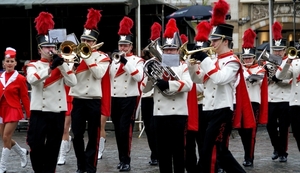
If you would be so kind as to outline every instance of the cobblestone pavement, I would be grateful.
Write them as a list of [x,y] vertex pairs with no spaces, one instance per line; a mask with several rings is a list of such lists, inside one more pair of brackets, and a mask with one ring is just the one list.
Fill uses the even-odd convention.
[[[255,153],[254,168],[246,168],[247,173],[284,173],[295,172],[300,173],[300,154],[297,148],[296,143],[291,132],[289,136],[289,148],[288,152],[289,154],[287,163],[281,163],[277,160],[272,162],[271,157],[273,150],[265,127],[259,127],[257,135],[257,140]],[[150,153],[145,133],[138,139],[139,132],[134,132],[132,144],[131,163],[132,168],[130,172],[135,173],[158,173],[158,167],[148,165]],[[107,131],[107,139],[105,151],[102,159],[98,161],[98,173],[114,173],[119,171],[115,168],[118,164],[117,149],[113,131]],[[11,152],[7,169],[8,169],[7,173],[32,173],[31,163],[29,162],[26,168],[21,168],[18,156],[13,152]],[[230,149],[232,153],[240,164],[243,160],[243,149],[240,138],[234,129],[232,137],[230,140]],[[61,166],[57,166],[57,173],[72,173],[76,171],[76,160],[73,149],[68,153],[66,165]],[[25,142],[26,132],[21,130],[20,132],[16,131],[13,137],[22,147],[29,148]],[[1,149],[3,144],[1,142]]]

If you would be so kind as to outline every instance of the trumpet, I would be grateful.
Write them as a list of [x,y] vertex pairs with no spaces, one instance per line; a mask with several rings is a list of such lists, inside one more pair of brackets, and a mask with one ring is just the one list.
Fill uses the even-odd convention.
[[286,54],[287,54],[289,59],[294,59],[298,57],[299,59],[298,55],[299,56],[298,54],[299,50],[298,50],[294,47],[289,47],[288,49],[287,47]]
[[112,53],[112,58],[115,63],[116,64],[120,62],[121,56],[125,56],[127,54],[125,52],[121,51],[117,52]]
[[[185,43],[181,46],[179,50],[181,50],[184,55],[182,59],[185,60],[186,60],[188,56],[201,51],[208,51],[208,55],[212,55],[213,53],[214,51],[215,53],[215,48],[213,47],[207,47],[199,49],[189,51],[187,48],[187,42]],[[190,63],[195,63],[198,62],[194,59],[189,59]]]
[[77,45],[71,41],[64,41],[60,46],[58,53],[68,62],[73,62],[75,61],[77,57],[82,57],[80,58],[86,59],[90,57],[92,53],[93,50],[96,50],[100,48],[104,43],[102,42],[92,46],[90,46],[86,43],[81,43],[78,45]]

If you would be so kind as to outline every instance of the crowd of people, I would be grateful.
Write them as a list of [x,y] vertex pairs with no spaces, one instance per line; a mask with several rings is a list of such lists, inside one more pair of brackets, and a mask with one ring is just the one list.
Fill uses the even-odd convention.
[[[24,76],[14,69],[17,65],[17,51],[11,47],[6,48],[3,63],[4,70],[1,74],[0,83],[2,87],[0,101],[0,133],[3,143],[0,165],[0,173],[8,171],[7,162],[11,149],[21,157],[21,167],[26,167],[29,153],[33,171],[37,173],[54,173],[57,165],[67,164],[66,156],[73,144],[77,163],[76,173],[97,173],[97,159],[101,159],[104,153],[106,138],[105,127],[108,116],[113,121],[119,163],[115,167],[121,172],[131,171],[131,142],[137,111],[140,106],[150,151],[149,164],[159,167],[160,173],[221,173],[225,171],[229,173],[245,173],[244,167],[254,167],[256,133],[258,124],[265,124],[274,150],[269,159],[287,162],[288,130],[290,123],[300,151],[300,132],[298,126],[300,119],[297,115],[299,108],[298,83],[300,79],[299,60],[297,55],[286,53],[287,47],[281,35],[281,25],[278,21],[273,24],[274,45],[272,54],[264,52],[257,58],[254,43],[257,34],[249,28],[244,32],[242,48],[243,52],[239,59],[233,52],[233,26],[224,21],[229,9],[228,3],[224,0],[220,0],[215,3],[210,21],[202,21],[197,26],[197,34],[193,40],[188,40],[184,35],[180,35],[175,20],[171,18],[166,25],[165,31],[161,37],[162,26],[155,21],[151,27],[151,34],[149,45],[144,48],[142,57],[133,54],[134,35],[130,31],[134,25],[133,20],[126,16],[120,21],[118,49],[109,55],[98,50],[102,45],[97,44],[99,34],[98,25],[101,19],[101,11],[92,8],[88,9],[87,19],[78,44],[89,49],[65,55],[63,50],[57,50],[57,42],[51,42],[48,34],[49,30],[55,29],[52,13],[42,12],[35,18],[38,48],[40,59],[36,61],[27,63],[24,67]],[[244,149],[244,160],[242,164],[238,163],[230,151],[228,145],[230,135],[233,128],[238,130]],[[30,149],[21,148],[12,136],[19,120],[24,118],[23,109],[29,122],[26,141]],[[87,130],[88,138],[85,144],[84,134]],[[28,84],[32,93],[28,96]],[[69,136],[71,128],[73,138]],[[71,63],[70,56],[74,58]]]

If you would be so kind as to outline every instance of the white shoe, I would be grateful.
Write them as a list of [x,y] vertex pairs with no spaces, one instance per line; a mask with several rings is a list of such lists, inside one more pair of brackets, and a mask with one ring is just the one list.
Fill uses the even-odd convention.
[[21,167],[24,168],[27,166],[28,160],[28,156],[27,158],[28,152],[25,148],[21,148],[18,144],[19,143],[15,143],[14,147],[13,145],[12,148],[20,157],[21,159]]
[[69,153],[71,149],[72,143],[72,138],[73,137],[69,136],[68,144],[66,150],[67,153]]
[[105,138],[101,137],[100,140],[99,144],[98,159],[102,159],[102,157],[105,147],[105,142],[106,142]]
[[10,152],[11,150],[7,148],[3,148],[2,151],[1,159],[0,164],[0,173],[6,173],[6,169],[8,158],[10,154]]
[[57,165],[64,165],[66,162],[66,150],[68,146],[68,141],[62,140],[60,149],[59,156],[58,160]]

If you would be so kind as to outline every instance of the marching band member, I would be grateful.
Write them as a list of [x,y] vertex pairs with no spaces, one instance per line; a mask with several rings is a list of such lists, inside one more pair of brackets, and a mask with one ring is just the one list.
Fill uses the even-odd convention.
[[5,52],[3,63],[5,70],[1,75],[0,80],[0,85],[3,89],[1,90],[0,107],[0,132],[2,139],[3,143],[3,147],[1,156],[0,167],[0,173],[5,173],[8,159],[11,149],[19,155],[21,159],[21,165],[23,168],[26,167],[28,160],[27,156],[29,152],[24,148],[20,147],[17,142],[12,139],[12,136],[17,126],[19,120],[20,120],[24,117],[22,107],[23,106],[26,114],[26,118],[30,118],[30,103],[26,79],[23,75],[19,74],[15,68],[17,64],[16,57],[16,51],[14,48],[8,47]]
[[[197,74],[201,73],[199,68],[199,64],[195,63],[191,57],[187,59],[187,62],[191,79],[195,82],[192,89],[189,93],[188,98],[189,113],[188,120],[188,124],[186,138],[186,169],[188,173],[195,173],[201,171],[200,164],[200,159],[201,158],[197,159],[196,150],[196,143],[197,145],[198,153],[199,157],[202,149],[203,142],[207,125],[205,115],[205,111],[202,111],[204,95],[209,98],[208,94],[212,94],[214,92],[204,93],[204,86],[201,81],[201,83],[199,83]],[[210,24],[206,21],[201,21],[197,26],[197,33],[194,39],[196,43],[194,45],[194,50],[205,48],[210,46],[210,42],[208,38],[212,28]],[[198,105],[194,107],[192,103],[189,99],[194,100]],[[197,99],[199,93],[201,98]],[[195,96],[191,97],[193,92]]]
[[[153,110],[153,103],[154,105],[153,98],[153,88],[152,90],[146,93],[142,93],[141,106],[141,114],[143,122],[145,127],[145,131],[147,136],[147,139],[150,150],[151,151],[149,164],[152,165],[158,165],[157,144],[154,125]],[[151,42],[150,44],[154,42],[155,40],[160,39],[160,38],[162,27],[158,22],[154,22],[152,26],[151,27],[151,34],[150,38]],[[145,50],[143,51],[144,55],[144,57],[143,55],[145,61],[152,59],[150,58],[155,58],[149,51]],[[141,85],[141,90],[143,90],[145,85]]]
[[[71,123],[72,131],[74,136],[73,141],[73,145],[77,161],[77,173],[84,173],[82,172],[95,173],[97,170],[97,160],[100,135],[100,120],[103,103],[103,92],[110,93],[110,88],[106,86],[106,91],[102,91],[104,90],[103,82],[109,83],[109,78],[108,78],[110,59],[107,55],[92,46],[96,46],[99,31],[97,25],[101,18],[100,10],[91,8],[88,9],[87,20],[84,26],[84,30],[81,36],[81,43],[86,43],[91,49],[91,55],[87,58],[82,58],[79,66],[75,69],[75,73],[78,83],[76,86],[71,87],[69,95],[73,97],[73,108],[71,114]],[[85,148],[84,135],[86,128],[86,123],[87,121],[88,142]],[[109,107],[109,103],[105,103]]]
[[[151,78],[155,78],[153,74],[155,70],[151,70],[151,64],[149,64],[150,68],[148,68],[147,73],[142,83],[145,87],[143,90],[144,94],[150,91],[154,88],[153,96],[154,104],[154,108],[153,113],[157,140],[159,167],[160,173],[166,173],[173,172],[174,167],[174,172],[183,173],[185,172],[185,166],[184,164],[185,160],[184,156],[185,142],[185,129],[188,115],[187,100],[187,96],[192,87],[192,83],[187,68],[187,63],[180,61],[179,48],[182,45],[179,37],[175,19],[170,19],[167,24],[166,29],[164,34],[165,42],[162,47],[162,57],[156,57],[157,59],[161,58],[163,62],[167,60],[163,58],[170,58],[169,60],[176,63],[164,68],[170,69],[177,75],[169,78],[165,75],[155,81]],[[147,61],[152,64],[158,60]]]
[[[293,78],[291,85],[291,90],[289,100],[290,111],[289,113],[291,125],[292,130],[294,138],[295,138],[297,143],[298,149],[300,152],[300,127],[299,129],[300,120],[298,115],[300,108],[300,104],[298,103],[299,97],[298,93],[299,91],[300,71],[300,67],[299,50],[293,49],[295,48],[289,48],[297,53],[294,55],[292,55],[288,54],[288,59],[284,64],[283,62],[283,67],[282,71],[277,71],[276,76],[279,79],[289,78]],[[297,50],[298,51],[298,55],[297,52]]]
[[[241,59],[243,65],[244,79],[245,77],[248,92],[256,122],[260,124],[266,124],[267,122],[268,95],[267,80],[267,76],[264,68],[258,65],[257,61],[255,59],[255,54],[254,41],[256,37],[256,33],[251,29],[249,29],[244,32],[243,41],[243,53]],[[241,138],[244,149],[244,160],[243,165],[246,167],[253,166],[254,155],[257,127],[253,128],[239,128],[238,132]]]
[[120,39],[118,43],[118,47],[119,53],[113,53],[113,61],[110,67],[111,91],[112,103],[111,116],[114,126],[117,145],[119,158],[119,163],[116,168],[123,172],[130,171],[131,167],[130,168],[131,159],[130,155],[131,149],[132,135],[134,124],[135,116],[135,112],[140,95],[139,86],[142,80],[143,76],[143,64],[144,62],[142,58],[138,57],[132,53],[133,43],[133,36],[130,30],[133,25],[133,21],[128,17],[124,17],[120,23],[120,27],[118,33],[120,35]]
[[[206,117],[208,117],[208,124],[205,135],[203,147],[201,151],[200,160],[201,166],[204,172],[213,173],[217,171],[220,165],[226,172],[236,172],[243,173],[245,171],[238,163],[232,155],[228,148],[228,142],[232,127],[240,126],[243,123],[249,123],[245,127],[255,127],[255,122],[250,102],[244,80],[240,80],[236,90],[237,90],[237,107],[234,121],[232,121],[233,117],[234,89],[234,85],[237,79],[237,75],[243,76],[242,67],[237,57],[233,53],[231,49],[232,43],[233,26],[225,23],[225,17],[229,9],[229,6],[227,2],[223,0],[219,0],[214,6],[213,13],[211,21],[211,25],[214,26],[213,32],[210,37],[211,44],[216,54],[216,59],[206,58],[208,57],[207,53],[200,51],[194,54],[194,58],[201,62],[199,67],[202,71],[199,75],[200,79],[212,80],[213,86],[204,85],[204,94],[207,92],[206,87],[215,91],[213,96],[203,99],[203,110],[207,110]],[[211,103],[207,105],[204,103]],[[242,105],[248,107],[241,107]]]
[[41,60],[27,64],[26,74],[27,80],[32,87],[30,108],[31,110],[31,115],[27,135],[27,142],[30,147],[30,156],[33,170],[36,172],[55,172],[62,137],[64,129],[65,113],[67,110],[67,106],[66,95],[64,86],[67,85],[71,87],[76,85],[77,81],[75,75],[64,60],[56,54],[56,45],[52,43],[49,43],[48,32],[49,29],[53,29],[54,23],[52,14],[45,12],[41,12],[35,20],[36,26],[38,33],[37,37],[39,55],[41,55]]
[[268,87],[268,97],[269,95],[268,102],[268,117],[267,130],[270,137],[272,146],[273,146],[274,150],[272,157],[271,157],[273,161],[279,158],[279,162],[286,162],[288,154],[287,152],[288,142],[288,129],[290,124],[290,120],[288,114],[286,114],[289,110],[289,99],[291,88],[290,80],[290,76],[287,76],[287,78],[279,79],[275,76],[276,71],[281,71],[288,58],[285,54],[285,49],[286,47],[284,42],[282,39],[281,32],[282,28],[279,22],[275,22],[272,27],[273,32],[273,36],[275,43],[273,47],[273,54],[282,58],[282,63],[280,64],[271,66],[271,69],[266,63],[265,67],[268,73],[270,79]]

